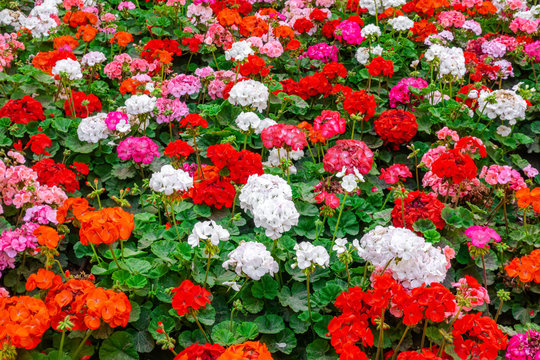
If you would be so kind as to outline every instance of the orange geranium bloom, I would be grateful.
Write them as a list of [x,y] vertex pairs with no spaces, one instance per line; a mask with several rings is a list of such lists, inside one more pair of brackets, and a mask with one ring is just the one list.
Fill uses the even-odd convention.
[[15,346],[16,348],[33,349],[40,343],[43,333],[50,328],[50,318],[48,310],[44,302],[40,299],[27,296],[0,298],[0,348],[6,344]]
[[122,31],[118,31],[120,32],[115,33],[113,37],[111,38],[110,43],[117,43],[121,47],[126,47],[129,43],[133,41],[133,37],[131,33]]
[[69,35],[64,35],[66,36],[61,36],[54,39],[53,47],[57,50],[61,48],[68,47],[72,50],[76,48],[79,44],[77,40],[71,36]]
[[103,244],[110,244],[120,239],[125,241],[130,237],[134,227],[134,216],[119,207],[105,208],[101,210],[86,213],[80,217],[81,225],[79,234],[81,243],[85,245],[92,243],[96,245]]
[[166,65],[170,64],[172,61],[172,53],[168,51],[164,50],[158,50],[160,49],[153,51],[152,58],[153,58]]
[[51,271],[41,268],[37,273],[31,274],[27,280],[26,285],[26,290],[31,291],[36,288],[43,289],[49,289],[53,287],[55,288],[62,285],[62,280],[60,276]]
[[53,68],[57,61],[69,58],[73,60],[77,60],[76,56],[72,52],[63,50],[56,50],[48,52],[41,52],[36,55],[32,60],[32,65],[37,68],[47,73],[51,74]]
[[289,38],[291,41],[294,37],[294,31],[288,26],[284,25],[280,25],[280,26],[274,28],[273,31],[275,36],[279,38]]
[[67,11],[63,18],[63,22],[70,25],[71,27],[76,28],[83,25],[90,24],[95,25],[98,19],[96,15],[92,13],[81,11],[77,11],[75,12]]
[[225,27],[235,25],[239,25],[242,20],[241,16],[239,15],[238,11],[226,8],[219,12],[217,16],[217,20],[221,25]]
[[98,30],[92,26],[90,25],[82,25],[81,27],[80,25],[75,36],[78,39],[82,37],[83,42],[91,42],[95,37],[98,32]]
[[254,16],[248,16],[244,17],[239,25],[239,30],[240,34],[246,37],[252,37],[250,36],[260,37],[264,35],[268,32],[269,26],[264,20],[258,17]]
[[536,283],[540,283],[540,249],[536,249],[529,255],[518,258],[513,259],[505,268],[505,270],[510,277],[519,277],[521,282],[525,283],[533,281]]
[[532,205],[533,210],[538,213],[540,213],[540,187],[535,187],[532,191],[528,188],[521,189],[517,191],[515,195],[516,197],[518,206],[524,209]]
[[226,349],[224,353],[217,358],[217,360],[245,360],[249,359],[256,360],[271,360],[273,359],[266,345],[261,343],[257,341],[248,341],[242,344],[234,345]]
[[130,78],[128,78],[121,83],[119,90],[122,95],[127,94],[125,93],[130,93],[135,96],[141,87],[144,89],[143,83],[137,80]]
[[414,8],[415,11],[421,15],[433,16],[434,12],[438,9],[442,7],[448,7],[450,3],[446,0],[418,0]]
[[126,295],[121,292],[118,293],[112,290],[100,288],[95,288],[87,291],[86,299],[87,313],[84,320],[87,327],[91,329],[97,329],[101,325],[99,320],[100,318],[107,323],[113,328],[119,326],[125,327],[128,322],[131,309],[131,305]]
[[83,198],[78,197],[76,198],[69,198],[65,200],[62,206],[58,208],[57,213],[57,221],[62,225],[66,220],[67,215],[70,210],[76,219],[80,221],[81,216],[88,212],[93,210],[93,208],[89,206],[89,204],[87,200]]
[[48,226],[41,226],[34,230],[33,235],[37,237],[39,244],[45,246],[50,249],[55,249],[58,245],[60,238],[56,230]]

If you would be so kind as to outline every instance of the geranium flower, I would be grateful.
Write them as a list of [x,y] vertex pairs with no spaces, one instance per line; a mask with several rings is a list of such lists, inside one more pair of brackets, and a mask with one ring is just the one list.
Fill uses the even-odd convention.
[[210,292],[200,286],[194,284],[189,280],[184,280],[180,285],[171,291],[173,295],[172,302],[172,306],[177,312],[179,316],[183,316],[188,313],[204,308],[210,303]]

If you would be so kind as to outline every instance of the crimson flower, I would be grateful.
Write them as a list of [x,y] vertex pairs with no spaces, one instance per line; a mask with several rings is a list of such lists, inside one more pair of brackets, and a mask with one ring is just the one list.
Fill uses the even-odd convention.
[[462,153],[460,149],[455,148],[450,150],[447,152],[440,155],[438,159],[433,162],[432,167],[432,172],[439,177],[444,179],[445,178],[450,179],[454,184],[458,184],[466,179],[471,180],[475,178],[477,173],[477,167],[469,155]]
[[50,156],[50,152],[49,154],[45,149],[50,147],[52,145],[52,141],[51,140],[47,135],[42,133],[39,133],[32,136],[26,146],[27,148],[30,147],[30,149],[34,154],[39,155],[43,155]]
[[204,308],[210,303],[210,292],[202,287],[194,284],[189,280],[185,280],[176,288],[172,290],[173,295],[172,302],[173,307],[181,317],[188,313],[194,311]]
[[198,114],[188,114],[187,116],[180,121],[179,125],[182,127],[194,128],[200,126],[203,128],[207,128],[208,126],[208,122]]

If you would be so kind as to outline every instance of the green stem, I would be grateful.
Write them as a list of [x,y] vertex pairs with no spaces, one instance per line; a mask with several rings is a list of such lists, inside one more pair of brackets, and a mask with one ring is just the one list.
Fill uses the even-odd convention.
[[375,358],[375,360],[378,360],[379,356],[380,353],[382,349],[382,345],[384,333],[384,326],[385,310],[387,309],[383,309],[382,312],[380,319],[379,337],[378,341],[377,350]]
[[65,338],[65,330],[63,330],[60,342],[60,346],[58,352],[58,360],[62,360],[63,356],[63,349]]
[[345,204],[348,194],[349,193],[345,193],[341,207],[339,212],[337,221],[332,240],[331,249],[333,248],[336,237],[339,224],[342,214]]
[[92,329],[88,329],[84,337],[79,344],[77,348],[71,357],[76,360],[77,360],[77,356],[80,352],[84,346],[86,342],[92,333],[93,331]]
[[311,327],[313,323],[312,316],[311,308],[310,293],[310,274],[308,273],[306,273],[306,278],[307,296],[307,300],[308,312],[310,324]]
[[114,261],[118,268],[118,269],[122,269],[122,268],[119,263],[116,256],[114,251],[112,247],[112,244],[108,244],[110,250]]
[[192,311],[191,314],[193,317],[197,325],[204,336],[207,342],[208,343],[212,344],[212,343],[206,333],[202,327],[202,326],[197,318],[197,317],[194,311]]
[[354,120],[353,119],[353,124],[351,134],[351,139],[354,139],[354,133],[356,121]]
[[398,354],[399,349],[404,340],[405,337],[410,327],[408,324],[399,341],[399,342],[394,350],[394,353],[391,359],[391,360],[395,360]]
[[209,272],[211,263],[212,252],[208,250],[208,258],[206,270],[205,277],[203,284],[203,287],[205,287],[207,282]]
[[494,320],[496,323],[501,312],[503,304],[504,304],[504,300],[503,302],[502,299],[498,307],[495,317],[494,316]]
[[[485,264],[485,256],[483,253],[481,256],[482,261],[483,275],[484,286],[486,290],[487,291],[488,291],[486,267]],[[485,303],[486,307],[486,313],[489,315],[488,303],[487,302]]]
[[430,321],[426,318],[424,323],[422,335],[420,349],[424,348],[424,343],[427,329],[428,321]]

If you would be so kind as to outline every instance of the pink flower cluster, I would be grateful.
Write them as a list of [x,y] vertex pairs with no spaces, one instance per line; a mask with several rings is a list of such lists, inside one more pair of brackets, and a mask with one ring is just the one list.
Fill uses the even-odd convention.
[[108,129],[112,131],[116,130],[116,127],[121,121],[126,122],[128,121],[128,115],[122,112],[116,111],[107,114],[107,118],[106,116],[105,121]]
[[56,216],[57,210],[52,209],[49,205],[36,205],[27,209],[24,217],[22,221],[29,222],[35,222],[42,225],[46,225],[50,223],[54,224],[58,224]]
[[[337,40],[341,42],[343,41],[350,45],[357,45],[361,44],[364,39],[361,34],[361,28],[359,24],[355,22],[347,20],[345,20],[338,24],[335,29],[334,33]],[[332,61],[337,61],[336,59]]]
[[117,8],[120,11],[124,10],[122,9],[131,10],[136,8],[136,7],[134,3],[130,1],[121,1]]
[[525,45],[524,50],[524,51],[529,57],[535,61],[540,61],[540,41],[535,41],[535,42]]
[[120,142],[117,148],[117,152],[120,159],[125,161],[131,159],[136,163],[149,164],[153,161],[154,158],[160,156],[159,149],[158,145],[151,139],[145,136],[141,137],[129,137],[124,140]]
[[363,175],[367,174],[371,169],[373,164],[373,153],[365,143],[360,140],[338,140],[335,145],[328,150],[323,159],[324,170],[331,173],[336,173],[345,170],[346,174],[355,174],[355,168]]
[[271,40],[259,48],[259,52],[262,54],[266,55],[271,58],[278,58],[284,51],[283,47],[279,41],[275,40]]
[[[207,45],[214,45],[217,47],[223,47],[221,48],[226,49],[234,42],[234,38],[230,31],[225,28],[219,24],[214,24],[210,25],[207,31],[203,42]],[[211,17],[212,13],[211,8],[209,16]],[[189,8],[188,10],[188,17],[189,15]]]
[[387,184],[392,185],[400,181],[404,181],[407,178],[412,177],[412,174],[405,164],[394,164],[389,167],[385,169],[381,169],[381,174],[380,179],[383,179]]
[[292,125],[287,125],[282,123],[278,123],[264,129],[261,134],[261,138],[265,147],[269,149],[274,148],[278,148],[287,147],[294,151],[302,150],[307,144],[306,134],[296,126]]
[[[235,79],[235,74],[233,71],[225,70],[221,70],[213,73],[215,79],[211,80],[208,86],[208,94],[210,98],[214,100],[218,98],[223,98],[223,91],[227,83]],[[237,78],[243,78],[240,74]]]
[[425,89],[428,85],[427,81],[421,78],[416,78],[410,77],[401,79],[398,84],[391,89],[389,95],[390,102],[390,106],[393,108],[397,107],[397,104],[408,105],[412,102],[411,97],[416,100],[420,98],[410,92],[409,87],[414,87],[420,89]]
[[6,33],[4,34],[0,34],[0,72],[3,72],[5,68],[9,68],[12,62],[16,57],[16,50],[24,50],[25,48],[24,44],[16,40],[18,36],[15,32],[10,34]]
[[492,240],[495,242],[500,242],[501,238],[499,234],[493,229],[489,227],[483,226],[471,226],[465,230],[465,235],[471,239],[469,244],[477,248],[483,249],[485,247],[489,248],[488,243]]
[[156,100],[156,107],[158,111],[158,114],[156,118],[157,123],[167,123],[180,120],[189,114],[189,110],[186,104],[177,98],[173,100],[163,97]]
[[330,45],[326,43],[320,43],[308,47],[306,52],[299,57],[302,58],[308,57],[312,60],[318,60],[324,62],[322,63],[327,63],[334,62],[338,60],[338,48],[334,45]]
[[471,311],[475,307],[483,305],[485,303],[489,304],[490,302],[489,294],[485,288],[479,285],[477,281],[473,278],[467,275],[463,278],[459,279],[458,282],[452,283],[453,287],[457,288],[458,294],[465,299],[469,299],[472,307],[463,307],[463,311]]
[[540,24],[540,19],[530,20],[518,17],[513,20],[509,26],[509,27],[514,33],[518,33],[518,31],[524,32],[528,34],[532,34],[536,32],[537,31]]
[[162,96],[166,96],[170,94],[179,99],[182,96],[195,94],[199,92],[201,88],[201,83],[199,77],[191,75],[180,74],[165,83],[162,89]]
[[493,185],[507,185],[513,190],[519,190],[527,187],[527,186],[524,180],[517,170],[513,169],[507,165],[502,166],[500,165],[492,165],[488,167],[484,166],[481,171],[479,177],[484,179],[488,184]]
[[445,28],[453,26],[457,28],[461,28],[464,24],[466,19],[463,13],[453,10],[451,11],[444,11],[439,14],[437,19],[437,23]]
[[[0,196],[4,205],[9,206],[13,205],[17,208],[21,208],[27,204],[38,205],[44,204],[55,205],[61,205],[67,198],[65,192],[56,186],[50,187],[41,184],[37,181],[38,175],[34,170],[23,165],[11,166],[6,166],[4,162],[0,159]],[[4,212],[0,203],[0,215]]]
[[438,131],[436,134],[439,140],[441,140],[446,141],[448,137],[449,138],[454,141],[458,142],[460,138],[457,132],[453,130],[452,130],[445,126],[445,127]]
[[346,120],[341,116],[339,112],[335,111],[327,110],[323,110],[320,116],[317,116],[314,120],[313,129],[321,132],[322,136],[328,139],[336,135],[343,134],[346,129]]
[[17,254],[26,250],[27,249],[35,249],[37,246],[37,239],[33,234],[34,230],[40,226],[35,223],[25,223],[20,228],[13,230],[5,230],[0,236],[0,271],[6,269],[7,267],[14,268],[15,260]]
[[540,360],[540,332],[533,330],[529,330],[525,333],[518,333],[509,340],[505,356],[505,360]]

